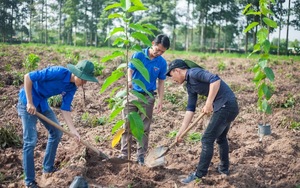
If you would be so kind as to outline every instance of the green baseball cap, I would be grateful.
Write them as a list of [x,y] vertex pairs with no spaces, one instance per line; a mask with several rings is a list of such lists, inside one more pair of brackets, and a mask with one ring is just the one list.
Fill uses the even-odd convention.
[[94,76],[94,64],[91,62],[87,60],[82,60],[84,61],[80,61],[77,65],[68,64],[67,66],[68,68],[74,75],[83,80],[95,82],[99,82],[98,81]]

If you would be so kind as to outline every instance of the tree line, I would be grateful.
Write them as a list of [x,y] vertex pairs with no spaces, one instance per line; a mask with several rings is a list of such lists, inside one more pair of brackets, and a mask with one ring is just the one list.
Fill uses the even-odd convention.
[[[172,0],[168,1],[162,0],[148,0],[142,3],[149,9],[140,13],[133,13],[131,18],[134,22],[145,23],[151,23],[161,30],[154,34],[166,32],[172,40],[172,49],[176,50],[197,51],[212,51],[220,49],[227,50],[239,49],[243,48],[245,52],[249,50],[256,44],[256,29],[251,32],[243,34],[243,29],[250,23],[254,21],[259,21],[259,15],[247,16],[241,14],[243,8],[250,3],[259,10],[259,0]],[[111,21],[108,17],[108,13],[103,9],[113,1],[109,0],[0,0],[0,36],[3,42],[31,42],[47,44],[59,44],[79,46],[94,46],[98,47],[111,46],[110,40],[106,39],[113,26],[120,23]],[[300,2],[299,0],[274,0],[274,4],[270,4],[273,13],[272,17],[278,24],[280,31],[285,24],[288,29],[291,25],[300,31]],[[274,50],[278,53],[286,53],[288,50],[288,35],[284,36],[279,35],[277,40],[273,44]],[[288,8],[282,7],[285,1],[289,4]],[[183,10],[181,4],[185,4],[187,8]],[[293,7],[289,6],[293,3]]]

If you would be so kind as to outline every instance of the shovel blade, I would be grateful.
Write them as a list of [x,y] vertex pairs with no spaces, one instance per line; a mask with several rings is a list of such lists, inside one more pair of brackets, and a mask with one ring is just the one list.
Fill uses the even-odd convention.
[[168,147],[162,146],[155,148],[151,151],[149,153],[147,157],[148,159],[153,160],[157,159],[161,157],[168,151]]
[[159,166],[164,166],[166,164],[164,156],[161,157],[153,160],[148,160],[146,159],[145,163],[147,167],[151,168]]

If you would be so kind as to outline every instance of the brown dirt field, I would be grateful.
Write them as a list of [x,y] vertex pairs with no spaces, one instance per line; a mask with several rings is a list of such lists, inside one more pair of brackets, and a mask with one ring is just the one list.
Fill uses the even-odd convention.
[[[274,187],[291,188],[300,186],[300,132],[290,128],[292,123],[300,121],[299,105],[300,62],[294,61],[292,57],[287,61],[271,60],[276,79],[274,83],[276,91],[271,100],[274,109],[273,114],[266,117],[272,128],[272,134],[264,137],[262,142],[259,142],[257,126],[261,120],[261,116],[256,109],[256,94],[252,80],[253,75],[250,68],[256,60],[241,58],[228,58],[206,55],[201,58],[193,55],[179,57],[167,52],[164,56],[169,62],[175,58],[189,58],[204,66],[210,71],[218,74],[223,80],[229,84],[236,94],[240,108],[240,113],[231,126],[229,134],[231,170],[230,176],[223,176],[214,171],[218,161],[218,148],[215,146],[215,153],[207,176],[200,181],[186,186],[182,185],[179,180],[195,170],[201,149],[201,142],[191,142],[187,140],[170,150],[165,158],[167,162],[165,166],[150,168],[132,162],[129,173],[127,164],[118,165],[104,162],[95,153],[69,137],[64,135],[59,146],[55,164],[60,170],[47,179],[42,179],[42,162],[47,139],[47,133],[42,125],[38,123],[38,142],[35,152],[36,179],[41,187],[68,187],[76,176],[83,176],[88,182],[90,187],[123,187],[152,188],[203,187],[254,188]],[[14,85],[15,71],[23,71],[22,62],[29,53],[34,53],[40,56],[39,68],[54,64],[65,65],[73,60],[53,48],[49,47],[0,46],[2,54],[0,58],[0,127],[13,127],[17,134],[22,138],[22,126],[16,111],[19,90],[22,85]],[[72,116],[81,138],[110,156],[116,156],[120,154],[119,147],[111,148],[111,132],[112,122],[93,127],[81,118],[87,111],[90,117],[108,117],[111,111],[109,110],[107,100],[112,87],[102,94],[98,93],[101,87],[93,83],[88,83],[85,87],[85,102],[83,98],[83,92],[80,87],[73,102],[73,112]],[[165,86],[165,98],[163,112],[154,114],[151,133],[149,150],[161,145],[170,145],[175,139],[167,137],[170,132],[179,129],[185,112],[186,94],[182,86],[178,86],[167,78]],[[23,187],[22,154],[22,147],[15,146],[0,150],[0,187]],[[101,50],[80,49],[75,52],[80,54],[80,59],[99,59],[109,52]],[[115,62],[106,65],[102,75],[98,77],[101,85],[105,79],[119,62]],[[202,132],[209,119],[205,117],[191,132]],[[58,108],[53,108],[62,124],[65,124]],[[218,65],[221,61],[226,64],[225,70],[219,72]],[[205,101],[199,99],[198,111]],[[288,99],[293,99],[294,103],[288,103]],[[124,84],[124,78],[117,83]],[[135,148],[132,157],[135,161]],[[171,97],[176,101],[171,103]],[[291,106],[284,107],[287,103]]]

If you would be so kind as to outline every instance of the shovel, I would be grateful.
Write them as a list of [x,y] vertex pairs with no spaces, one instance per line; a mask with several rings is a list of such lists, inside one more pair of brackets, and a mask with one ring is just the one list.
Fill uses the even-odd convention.
[[[121,164],[125,163],[132,162],[132,161],[126,159],[118,158],[109,158],[107,155],[100,151],[98,149],[86,142],[81,139],[80,138],[80,142],[88,148],[95,152],[96,153],[103,158],[104,158],[103,160],[104,162],[108,162],[117,164]],[[71,137],[74,137],[74,135],[70,132],[66,130],[57,124],[40,113],[38,112],[37,111],[35,115],[39,118],[45,121],[56,128],[60,130],[64,133]]]
[[[177,142],[176,141],[171,144],[171,145],[167,147],[168,146],[161,146],[154,149],[150,152],[146,159],[146,165],[151,168],[152,167],[161,166],[165,164],[164,157],[169,150],[177,144]],[[188,131],[192,128],[193,128],[196,123],[206,114],[202,113],[201,113],[199,117],[181,134],[181,137],[185,136]]]

